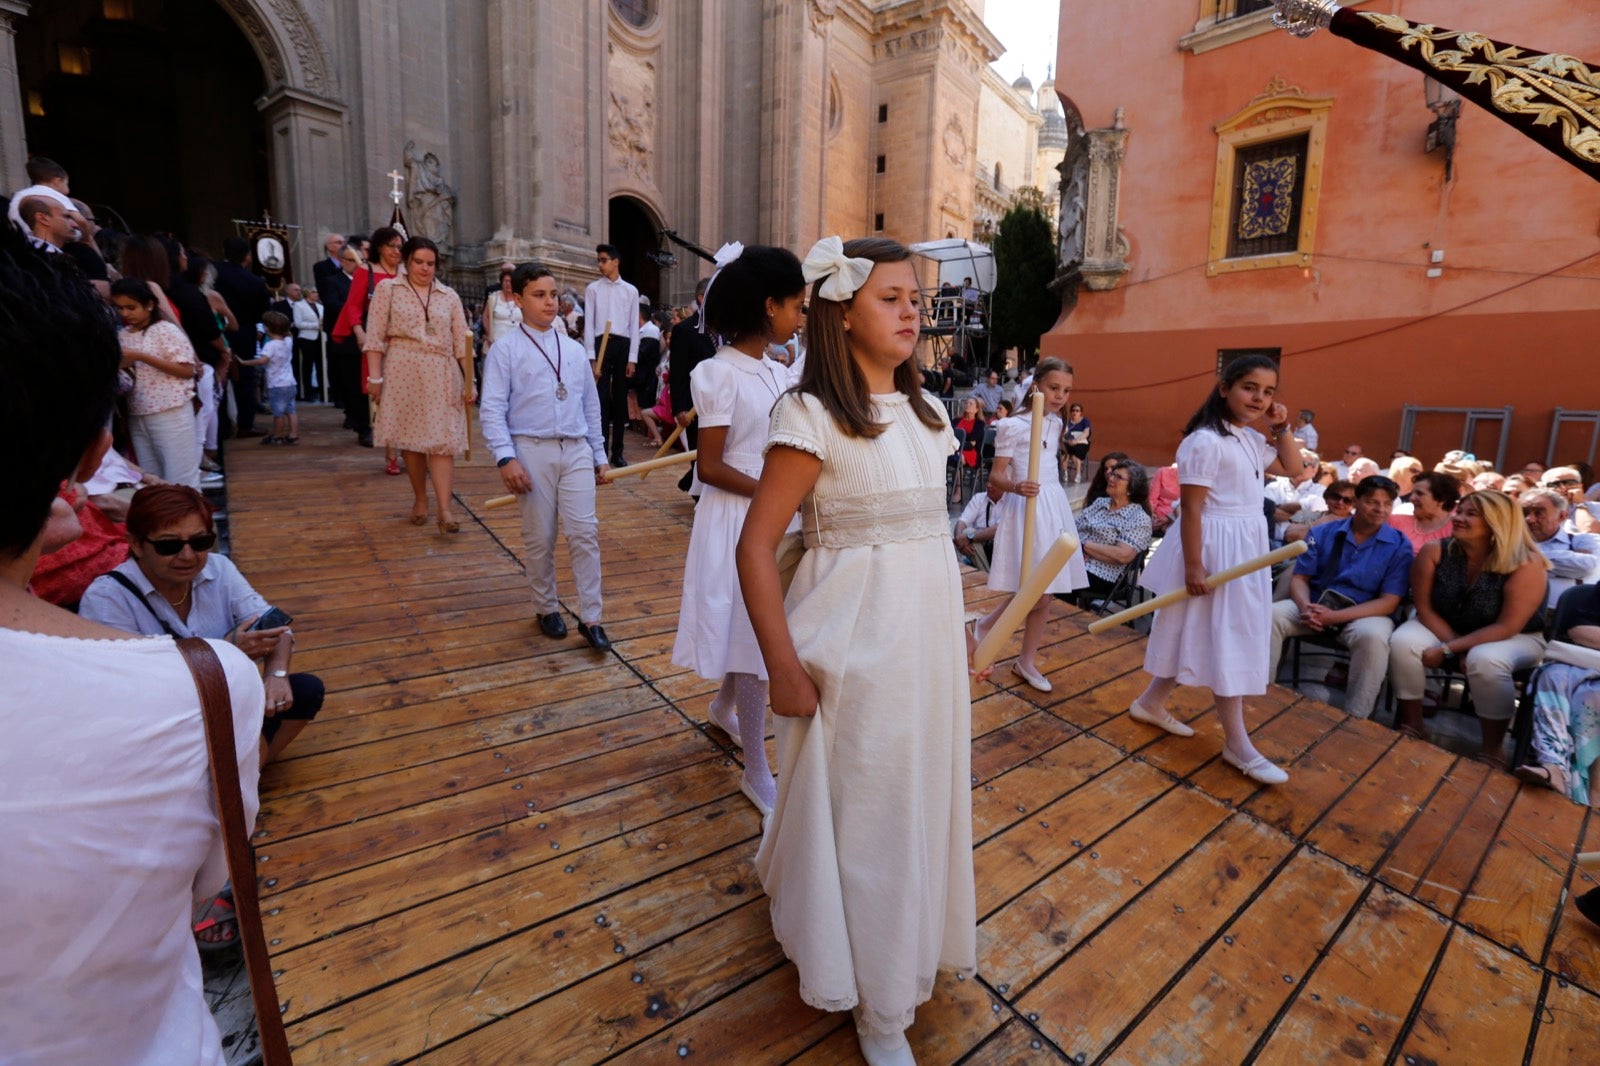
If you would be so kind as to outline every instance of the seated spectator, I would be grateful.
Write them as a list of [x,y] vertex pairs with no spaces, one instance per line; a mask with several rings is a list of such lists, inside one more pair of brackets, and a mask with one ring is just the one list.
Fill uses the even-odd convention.
[[1309,530],[1329,522],[1350,518],[1356,504],[1356,486],[1346,481],[1336,480],[1323,490],[1324,511],[1308,515],[1303,511],[1300,517],[1290,524],[1283,539],[1286,544],[1306,539]]
[[1471,479],[1472,491],[1499,491],[1507,479],[1502,475],[1492,470],[1484,470]]
[[1282,543],[1290,524],[1300,520],[1303,512],[1311,512],[1305,515],[1305,521],[1308,525],[1311,517],[1325,509],[1324,489],[1313,480],[1320,467],[1320,460],[1313,451],[1301,449],[1302,467],[1300,472],[1292,476],[1274,477],[1267,482],[1265,495],[1273,504],[1271,540]]
[[1420,460],[1403,453],[1391,461],[1387,476],[1396,483],[1400,494],[1396,502],[1409,502],[1411,490],[1415,479],[1424,472],[1424,467]]
[[1422,702],[1426,671],[1458,666],[1465,673],[1482,731],[1481,757],[1496,763],[1516,704],[1512,672],[1533,666],[1543,653],[1548,562],[1539,552],[1513,501],[1499,492],[1472,493],[1457,504],[1451,516],[1451,537],[1424,546],[1417,554],[1410,579],[1417,615],[1396,630],[1390,644],[1391,681],[1399,704],[1397,727],[1410,735],[1425,739]]
[[1352,480],[1351,475],[1350,465],[1362,457],[1362,447],[1358,444],[1349,444],[1344,450],[1342,459],[1335,461],[1336,474],[1339,479],[1346,480]]
[[985,492],[976,494],[968,503],[953,526],[953,539],[958,552],[967,557],[969,564],[987,570],[990,547],[997,530],[998,516],[996,506],[1004,494],[992,486]]
[[1566,511],[1566,501],[1554,489],[1536,488],[1523,493],[1518,501],[1533,540],[1550,565],[1548,607],[1554,608],[1561,595],[1576,584],[1588,584],[1600,579],[1600,535],[1592,533],[1576,533],[1565,528],[1563,521]]
[[[1531,744],[1532,762],[1513,770],[1521,780],[1558,791],[1575,803],[1600,807],[1600,776],[1593,773],[1600,754],[1600,668],[1550,659],[1556,648],[1553,644],[1534,684]],[[1556,634],[1554,639],[1594,652],[1595,659],[1600,661],[1600,587],[1578,585],[1564,594],[1561,615],[1570,622],[1564,632]]]
[[[1366,457],[1358,457],[1347,465],[1348,472],[1343,478],[1356,484],[1370,476],[1381,476],[1383,471],[1374,460]],[[1340,465],[1336,463],[1336,472]]]
[[1153,539],[1149,500],[1150,482],[1145,468],[1129,459],[1116,463],[1106,475],[1106,495],[1086,506],[1075,518],[1090,585],[1078,595],[1080,604],[1109,595],[1125,568],[1145,553]]
[[1447,475],[1454,478],[1458,484],[1458,495],[1465,495],[1473,491],[1472,481],[1482,471],[1477,463],[1468,457],[1451,459],[1448,455],[1459,455],[1463,453],[1447,453],[1447,458],[1434,466],[1434,472]]
[[1300,409],[1292,431],[1294,437],[1300,441],[1306,449],[1314,452],[1318,450],[1319,435],[1314,425],[1315,412],[1310,409]]
[[996,406],[994,417],[991,422],[996,422],[1005,418],[1012,417],[1015,411],[1015,405],[1013,401],[1009,399],[1001,399]]
[[1521,474],[1513,474],[1505,479],[1499,490],[1513,499],[1518,500],[1529,489],[1535,485]]
[[1150,503],[1151,503],[1153,531],[1158,534],[1164,533],[1175,519],[1177,506],[1180,498],[1177,463],[1173,463],[1157,470],[1152,479]]
[[1081,404],[1074,403],[1069,406],[1063,437],[1063,471],[1068,482],[1078,482],[1083,480],[1092,441],[1093,431],[1092,421],[1086,416]]
[[[0,522],[0,721],[5,737],[0,762],[0,1058],[9,1063],[222,1063],[223,1049],[204,995],[200,960],[188,936],[190,903],[211,896],[227,879],[223,845],[214,805],[198,690],[184,661],[171,641],[137,640],[28,595],[25,585],[45,544],[52,507],[70,519],[71,507],[56,503],[62,482],[91,475],[104,449],[121,351],[104,303],[77,271],[62,271],[29,249],[20,234],[0,225],[0,444],[12,457]],[[262,691],[260,679],[236,648],[217,644],[231,697],[246,826],[254,823]]]
[[259,756],[262,766],[282,752],[322,707],[325,687],[315,675],[288,672],[295,638],[287,626],[251,629],[269,607],[227,557],[211,554],[217,538],[210,507],[199,492],[184,486],[165,485],[139,490],[129,508],[127,523],[130,560],[91,584],[80,605],[81,616],[127,632],[148,636],[199,637],[231,643],[252,660],[266,660],[265,720],[259,729],[266,744]]
[[1415,552],[1419,552],[1427,544],[1451,536],[1450,514],[1459,499],[1459,484],[1451,475],[1429,472],[1417,477],[1413,484],[1410,513],[1395,513],[1388,522],[1408,538]]
[[1109,472],[1120,463],[1127,462],[1130,457],[1120,451],[1107,452],[1102,458],[1096,474],[1092,480],[1084,501],[1085,507],[1099,499],[1104,498],[1108,495],[1107,484]]
[[1003,396],[999,372],[990,369],[984,382],[975,386],[970,395],[979,400],[982,416],[986,419],[992,419]]
[[1600,504],[1589,503],[1585,499],[1586,491],[1584,477],[1577,467],[1569,465],[1551,468],[1545,472],[1540,481],[1540,487],[1552,489],[1568,502],[1568,511],[1565,520],[1568,529],[1580,532],[1600,532]]
[[1546,469],[1543,463],[1536,461],[1530,461],[1524,465],[1520,473],[1534,485],[1538,485],[1540,482]]
[[28,586],[35,596],[59,606],[75,610],[90,582],[126,561],[128,553],[125,531],[118,523],[108,518],[89,498],[83,485],[62,490],[61,497],[74,509],[78,533],[69,542],[40,554]]
[[1317,633],[1334,635],[1350,652],[1345,711],[1360,719],[1370,717],[1388,668],[1390,638],[1394,631],[1392,618],[1410,588],[1410,571],[1415,555],[1406,538],[1386,523],[1399,489],[1391,479],[1372,475],[1355,487],[1355,510],[1349,517],[1322,524],[1307,535],[1308,551],[1296,560],[1290,584],[1290,598],[1274,604],[1269,676],[1275,680],[1285,639]]

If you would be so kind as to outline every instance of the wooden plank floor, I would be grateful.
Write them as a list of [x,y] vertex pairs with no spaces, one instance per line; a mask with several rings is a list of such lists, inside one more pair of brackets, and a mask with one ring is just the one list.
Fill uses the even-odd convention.
[[[331,410],[310,409],[298,449],[234,446],[228,456],[233,556],[263,593],[296,617],[297,668],[320,672],[330,691],[323,715],[265,775],[257,845],[274,966],[297,1063],[859,1062],[847,1017],[807,1009],[774,940],[753,863],[760,821],[738,791],[737,753],[703,723],[712,686],[669,663],[691,508],[668,475],[600,490],[609,655],[536,634],[524,584],[517,513],[475,506],[501,490],[480,443],[476,464],[458,467],[459,536],[408,526],[405,482],[382,476],[382,453],[354,448]],[[1175,710],[1202,725],[1195,739],[1171,738],[1129,720],[1124,709],[1141,685],[1142,638],[1128,630],[1090,637],[1074,612],[1059,610],[1043,660],[1056,689],[1048,697],[1017,686],[1007,671],[974,689],[973,794],[980,964],[976,979],[943,980],[910,1034],[921,1062],[1593,1062],[1600,1023],[1600,937],[1569,902],[1594,882],[1571,864],[1576,851],[1600,848],[1600,821],[1555,795],[1277,688],[1247,706],[1260,748],[1292,769],[1288,787],[1260,790],[1221,763],[1204,692],[1183,691]],[[969,610],[992,602],[978,575],[967,576]],[[561,593],[572,593],[562,549]]]

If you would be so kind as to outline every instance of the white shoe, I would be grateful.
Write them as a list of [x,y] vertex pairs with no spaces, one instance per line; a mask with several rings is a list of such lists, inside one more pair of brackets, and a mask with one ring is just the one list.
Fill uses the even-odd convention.
[[225,479],[224,475],[219,472],[208,472],[202,474],[199,480],[202,485],[214,485],[224,483]]
[[1232,753],[1225,745],[1221,754],[1222,760],[1248,778],[1263,785],[1276,785],[1285,783],[1288,779],[1288,774],[1265,757],[1259,754],[1247,763]]
[[1026,667],[1018,660],[1012,666],[1013,673],[1037,691],[1048,693],[1053,690],[1052,683],[1035,669]]
[[1128,713],[1131,719],[1158,727],[1173,735],[1181,737],[1191,737],[1196,733],[1193,728],[1173,716],[1163,708],[1158,712],[1147,711],[1136,699],[1130,704]]
[[741,775],[740,790],[758,811],[764,821],[772,815],[773,811],[772,807],[763,801],[748,781]]
[[726,719],[719,711],[717,702],[714,697],[708,708],[708,721],[714,726],[727,734],[735,747],[742,751],[744,747],[735,709],[734,716],[731,720]]
[[885,1034],[863,1026],[858,1023],[857,1028],[858,1040],[863,1057],[869,1066],[916,1066],[915,1057],[903,1031],[895,1034]]

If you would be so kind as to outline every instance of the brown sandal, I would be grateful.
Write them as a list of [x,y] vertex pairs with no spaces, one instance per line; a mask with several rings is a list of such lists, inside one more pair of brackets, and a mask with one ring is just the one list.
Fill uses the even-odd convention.
[[1425,742],[1429,740],[1428,734],[1424,728],[1407,724],[1401,724],[1397,725],[1397,731],[1406,736]]

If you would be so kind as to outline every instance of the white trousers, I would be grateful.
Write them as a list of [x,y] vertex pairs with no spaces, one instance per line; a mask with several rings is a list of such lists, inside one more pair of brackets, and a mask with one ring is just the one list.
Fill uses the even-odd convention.
[[526,567],[534,609],[539,615],[559,612],[554,552],[558,518],[567,543],[578,594],[578,618],[589,626],[600,622],[602,613],[601,571],[596,510],[595,463],[588,442],[577,438],[534,438],[517,436],[513,441],[518,460],[532,481],[532,490],[520,496]]
[[[1545,637],[1535,634],[1517,634],[1506,640],[1478,645],[1468,650],[1464,657],[1463,666],[1478,718],[1505,721],[1514,717],[1516,694],[1511,672],[1538,664],[1544,650]],[[1426,650],[1439,644],[1439,638],[1417,619],[1406,621],[1395,631],[1390,642],[1391,682],[1398,700],[1422,699],[1425,691],[1425,671],[1420,658]]]
[[196,418],[196,433],[201,448],[205,450],[216,450],[217,446],[218,421],[217,404],[217,385],[214,368],[202,362],[201,376],[197,382],[197,394],[202,402]]
[[[1349,674],[1346,689],[1345,711],[1352,716],[1365,719],[1371,716],[1388,668],[1393,624],[1388,615],[1358,619],[1345,625],[1337,635],[1338,642],[1350,652]],[[1271,645],[1270,678],[1276,680],[1285,640],[1290,637],[1308,635],[1317,632],[1300,622],[1299,607],[1291,600],[1282,600],[1273,604],[1273,630]]]
[[190,403],[186,401],[178,406],[154,414],[135,415],[130,418],[130,429],[139,467],[166,481],[198,489],[201,449],[196,430],[196,415]]

